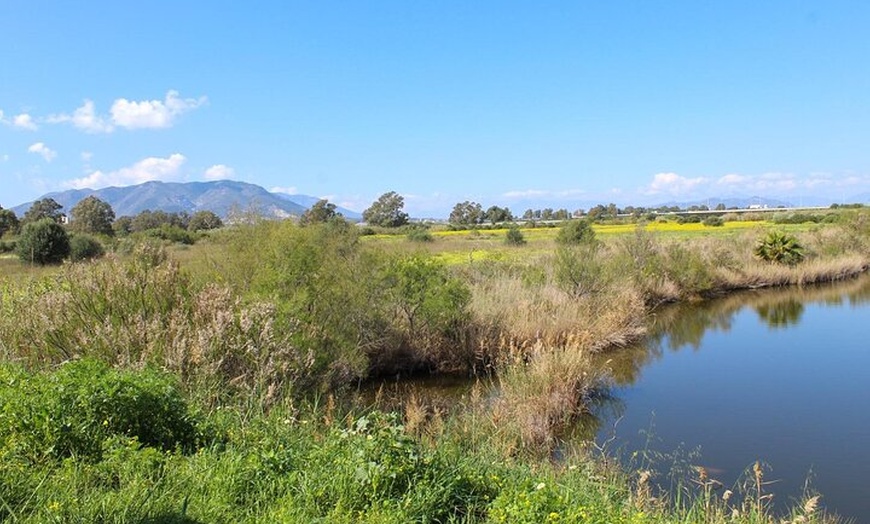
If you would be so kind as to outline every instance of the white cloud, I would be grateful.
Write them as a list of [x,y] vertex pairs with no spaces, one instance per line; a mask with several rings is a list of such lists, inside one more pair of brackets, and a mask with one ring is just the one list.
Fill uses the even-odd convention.
[[649,195],[655,195],[664,193],[672,195],[682,195],[690,193],[700,185],[708,181],[703,177],[690,178],[684,177],[672,172],[660,173],[654,175],[653,180],[644,192]]
[[292,195],[298,194],[298,189],[293,186],[283,187],[277,186],[271,188],[269,192],[276,193],[282,193]]
[[83,162],[89,162],[93,157],[93,153],[88,151],[83,151],[80,153],[80,157]]
[[551,194],[550,191],[530,189],[528,190],[516,190],[505,192],[502,196],[506,198],[527,198],[547,196]]
[[40,155],[47,162],[51,162],[57,155],[57,153],[49,148],[42,142],[37,142],[28,147],[28,152]]
[[530,189],[528,190],[515,190],[506,192],[501,195],[504,198],[511,199],[538,198],[547,197],[557,199],[568,199],[586,195],[587,191],[580,189],[571,189],[555,191],[545,190]]
[[222,180],[231,179],[235,174],[235,170],[232,168],[222,164],[210,166],[206,171],[203,176],[205,180]]
[[128,129],[147,128],[163,128],[170,127],[177,116],[203,105],[207,101],[206,97],[181,99],[177,91],[170,90],[163,101],[158,100],[132,101],[123,98],[115,100],[111,108],[112,120],[114,124]]
[[7,162],[10,158],[11,157],[7,154],[2,154],[4,155],[0,156],[0,160],[4,161],[2,162]]
[[109,117],[98,115],[93,101],[88,99],[70,115],[66,114],[51,115],[44,120],[49,123],[70,123],[75,127],[89,133],[111,133],[118,127],[127,129],[160,128],[171,127],[178,116],[199,107],[207,102],[207,97],[181,99],[177,91],[169,90],[163,100],[155,100],[133,101],[122,98],[116,99],[111,106]]
[[717,184],[722,185],[737,185],[745,183],[747,181],[747,177],[742,175],[731,173],[733,174],[727,174],[721,177],[717,180]]
[[182,174],[180,170],[186,159],[184,155],[176,153],[166,158],[154,157],[146,158],[128,167],[109,172],[96,171],[85,177],[67,181],[62,185],[75,189],[95,189],[103,187],[133,185],[155,180],[164,181],[171,181],[180,179]]
[[103,118],[96,114],[94,102],[90,100],[85,100],[82,105],[74,111],[72,115],[63,114],[50,116],[45,120],[49,123],[70,123],[75,127],[89,133],[108,133],[113,131],[114,127]]
[[32,117],[28,113],[23,113],[14,117],[12,121],[12,125],[16,127],[28,130],[34,131],[38,129],[38,128]]

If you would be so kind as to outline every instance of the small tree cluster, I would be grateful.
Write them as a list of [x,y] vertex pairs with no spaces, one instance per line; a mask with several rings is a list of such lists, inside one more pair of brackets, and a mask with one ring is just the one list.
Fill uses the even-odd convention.
[[404,204],[404,198],[396,192],[392,191],[382,195],[367,209],[363,213],[363,220],[369,224],[384,227],[399,227],[408,223],[409,218],[407,213],[403,212]]
[[307,210],[303,214],[300,218],[300,225],[306,225],[329,222],[331,220],[342,215],[336,211],[336,207],[335,204],[331,203],[326,199],[319,200]]
[[19,221],[15,213],[10,209],[5,209],[0,206],[0,238],[7,233],[14,234],[18,232],[20,225]]
[[510,209],[492,205],[485,212],[480,203],[469,201],[465,201],[456,204],[450,214],[448,221],[452,224],[464,226],[474,226],[488,221],[493,224],[512,221],[513,217]]

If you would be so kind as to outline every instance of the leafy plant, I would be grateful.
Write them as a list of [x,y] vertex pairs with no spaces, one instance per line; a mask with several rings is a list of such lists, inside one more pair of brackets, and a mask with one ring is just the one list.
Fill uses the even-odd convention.
[[19,258],[22,262],[40,265],[55,264],[62,262],[70,253],[70,243],[68,235],[62,226],[50,218],[44,218],[33,222],[29,222],[24,226],[17,242],[16,249]]
[[518,246],[519,245],[524,245],[526,241],[522,232],[517,226],[513,226],[508,229],[505,239],[505,244]]
[[758,258],[765,261],[770,262],[792,265],[799,263],[804,259],[804,250],[794,235],[784,233],[777,231],[771,231],[764,237],[758,240],[754,250],[754,255]]
[[105,252],[102,244],[95,237],[85,234],[74,234],[70,239],[70,260],[74,262],[93,259],[102,256]]
[[706,226],[711,227],[719,227],[724,226],[724,221],[722,217],[718,216],[712,216],[704,219],[702,223]]
[[71,457],[99,458],[105,441],[114,435],[135,438],[142,445],[168,449],[178,446],[189,449],[194,446],[197,436],[194,419],[173,377],[154,371],[118,371],[92,359],[68,363],[51,373],[29,373],[8,365],[0,369],[0,449],[34,461],[49,457],[59,458]]
[[585,220],[571,220],[561,227],[556,238],[557,242],[564,245],[588,244],[595,241],[595,233],[589,221]]
[[429,230],[423,227],[414,227],[408,230],[407,237],[408,241],[425,243],[432,242],[434,238]]

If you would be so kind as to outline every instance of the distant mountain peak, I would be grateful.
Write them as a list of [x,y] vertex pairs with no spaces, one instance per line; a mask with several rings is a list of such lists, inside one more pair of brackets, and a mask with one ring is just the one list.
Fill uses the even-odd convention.
[[[39,198],[52,198],[63,207],[63,211],[67,212],[85,197],[94,196],[110,204],[117,216],[133,216],[145,210],[192,213],[204,210],[211,211],[225,219],[234,212],[254,211],[266,217],[283,218],[300,215],[319,199],[305,195],[289,195],[270,192],[258,185],[232,180],[217,180],[219,181],[174,182],[148,181],[138,185],[97,189],[78,189],[49,193]],[[360,214],[340,207],[338,211],[351,220],[360,220]],[[33,203],[29,202],[12,208],[18,216],[22,216]]]

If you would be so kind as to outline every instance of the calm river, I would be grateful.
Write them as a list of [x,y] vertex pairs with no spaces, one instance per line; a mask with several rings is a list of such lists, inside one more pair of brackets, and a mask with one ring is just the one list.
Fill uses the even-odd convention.
[[699,449],[700,455],[687,458],[689,464],[707,467],[712,477],[732,488],[757,459],[770,466],[764,480],[777,480],[768,487],[780,505],[800,497],[806,482],[822,494],[824,507],[862,522],[870,521],[870,490],[867,480],[870,469],[870,277],[835,285],[742,293],[719,300],[667,309],[655,315],[655,333],[644,348],[634,348],[608,354],[616,385],[612,400],[603,402],[596,414],[597,440],[621,450],[623,457],[663,454],[686,458],[686,453]]
[[[632,469],[649,467],[659,473],[659,483],[670,489],[669,474],[683,472],[683,484],[693,467],[702,466],[727,489],[736,489],[756,460],[765,465],[765,481],[774,481],[764,489],[774,494],[774,504],[779,510],[801,498],[806,485],[823,495],[822,504],[827,510],[863,523],[870,520],[870,276],[831,285],[745,292],[720,299],[662,309],[651,320],[651,333],[645,344],[600,355],[600,365],[609,369],[614,382],[609,394],[566,436],[572,440],[593,439],[609,453],[618,455]],[[431,401],[449,404],[472,387],[468,380],[437,378],[392,384],[388,397],[405,397],[412,392]]]

